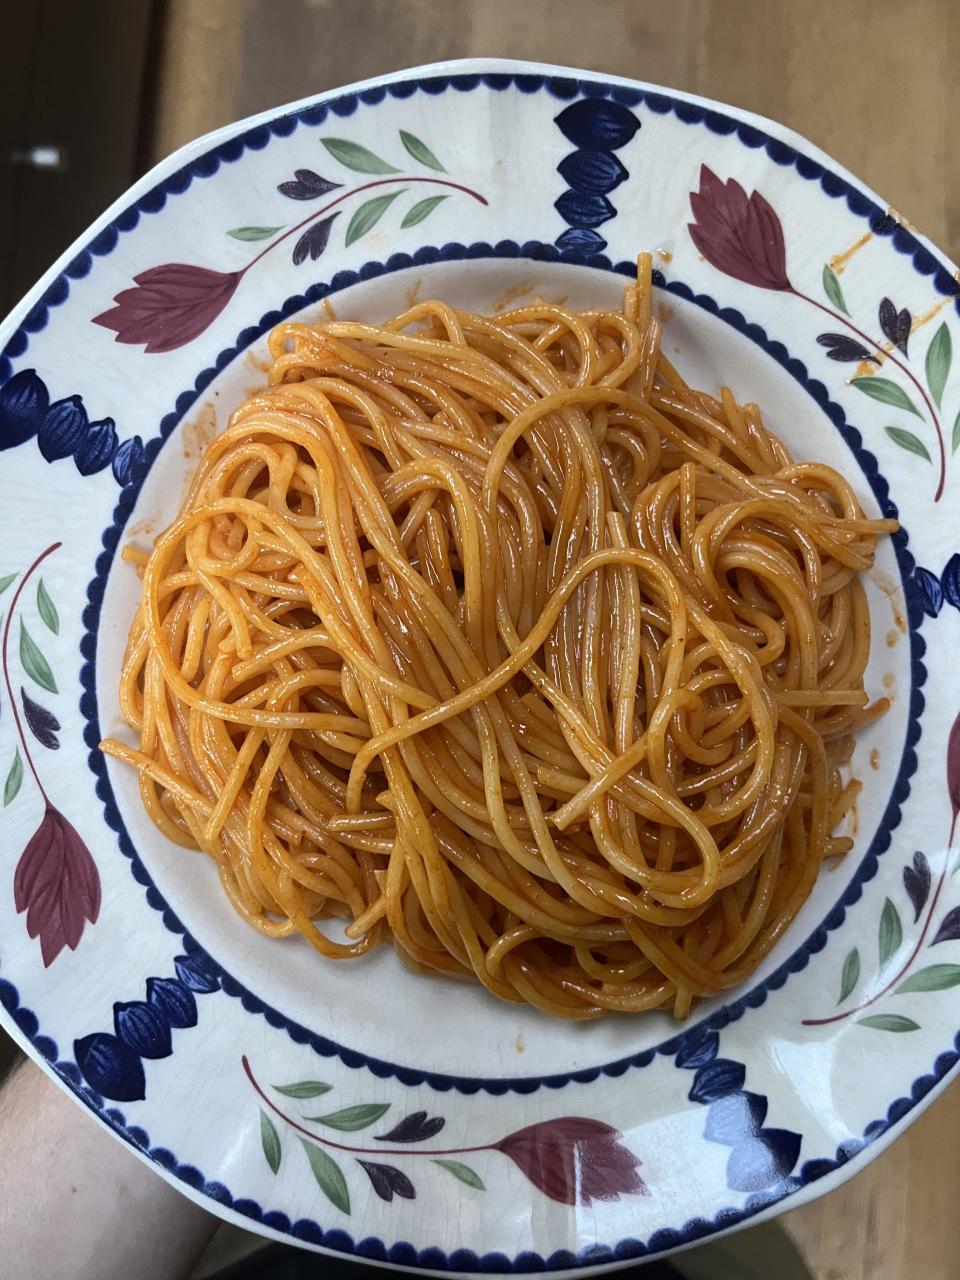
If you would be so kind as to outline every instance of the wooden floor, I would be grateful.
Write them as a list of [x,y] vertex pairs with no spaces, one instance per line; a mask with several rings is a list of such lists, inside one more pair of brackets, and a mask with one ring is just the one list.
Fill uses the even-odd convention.
[[[960,166],[954,163],[957,63],[960,46],[960,0],[526,0],[171,0],[154,149],[156,159],[205,131],[263,109],[377,73],[438,59],[482,55],[522,57],[639,78],[720,99],[780,120],[799,131],[851,169],[956,259],[960,251]],[[840,1190],[781,1219],[819,1280],[947,1280],[960,1274],[960,1088],[953,1087],[880,1159]]]

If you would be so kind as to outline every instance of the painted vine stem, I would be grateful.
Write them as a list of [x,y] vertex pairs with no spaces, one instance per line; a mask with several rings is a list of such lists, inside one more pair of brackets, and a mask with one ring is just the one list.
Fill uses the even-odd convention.
[[[380,1199],[415,1199],[417,1190],[407,1173],[394,1165],[384,1163],[382,1158],[427,1159],[467,1186],[482,1192],[486,1187],[477,1172],[458,1157],[492,1150],[509,1157],[531,1182],[550,1199],[569,1205],[616,1199],[623,1195],[647,1194],[639,1172],[640,1160],[623,1144],[623,1134],[605,1122],[579,1117],[561,1117],[530,1125],[499,1140],[439,1148],[423,1146],[446,1126],[444,1118],[419,1111],[406,1115],[383,1134],[361,1144],[337,1140],[319,1131],[325,1129],[348,1133],[370,1128],[389,1112],[391,1103],[362,1103],[320,1115],[291,1117],[257,1078],[246,1055],[242,1055],[241,1067],[261,1103],[261,1143],[265,1160],[273,1173],[278,1174],[284,1152],[274,1116],[300,1141],[317,1184],[331,1202],[346,1215],[351,1211],[350,1193],[342,1170],[328,1152],[332,1151],[354,1157]],[[303,1103],[332,1091],[329,1083],[308,1080],[272,1087],[272,1092]]]
[[246,265],[229,273],[191,264],[166,263],[135,275],[133,287],[116,294],[113,307],[93,317],[94,323],[115,331],[117,342],[142,345],[148,354],[169,352],[188,344],[205,331],[227,306],[245,275],[284,242],[297,235],[291,256],[295,266],[321,258],[328,245],[332,228],[344,204],[370,192],[379,192],[357,206],[347,224],[344,240],[345,248],[369,233],[398,198],[413,187],[432,193],[416,201],[401,219],[401,231],[425,221],[446,198],[460,193],[486,207],[488,199],[476,189],[445,176],[446,170],[431,149],[419,138],[401,129],[399,136],[403,147],[415,163],[433,173],[405,172],[366,147],[347,139],[326,137],[319,139],[331,157],[347,170],[371,176],[367,181],[347,187],[308,168],[296,169],[293,178],[278,185],[278,192],[287,199],[307,202],[320,200],[335,191],[339,193],[288,228],[278,225],[246,225],[233,228],[226,234],[239,241],[270,240]]
[[[42,820],[20,856],[14,875],[14,903],[17,913],[26,913],[26,928],[30,938],[39,938],[44,967],[50,966],[65,947],[76,949],[87,924],[97,921],[101,902],[100,878],[95,863],[76,829],[52,803],[34,759],[26,731],[45,749],[58,750],[60,725],[56,717],[21,686],[19,707],[11,672],[10,634],[25,588],[43,562],[63,545],[57,541],[41,552],[24,572],[18,584],[5,619],[0,650],[4,681],[19,743],[4,784],[4,806],[9,805],[19,793],[23,779],[22,759],[24,758],[45,806]],[[59,692],[53,671],[20,615],[19,656],[24,675],[52,694]],[[41,577],[37,591],[37,610],[43,622],[54,635],[59,632],[59,615]],[[15,574],[3,579],[4,588],[14,580]]]
[[[860,1024],[879,1031],[908,1032],[920,1029],[915,1019],[895,1011],[858,1016],[890,995],[905,995],[943,990],[960,984],[960,964],[952,962],[933,963],[915,970],[916,962],[928,939],[951,870],[953,845],[960,815],[960,717],[958,713],[948,739],[946,776],[951,815],[947,845],[935,886],[928,856],[918,850],[902,871],[903,890],[913,912],[913,925],[920,926],[915,940],[891,976],[874,992],[851,1006],[826,1016],[803,1019],[804,1026],[825,1026],[854,1018]],[[878,925],[878,979],[901,951],[904,935],[901,912],[889,895],[884,902]],[[838,1004],[845,1004],[859,984],[862,966],[859,947],[854,947],[847,953],[842,968]],[[960,940],[960,905],[945,912],[929,943],[929,947]]]
[[[826,349],[828,358],[843,363],[880,363],[888,358],[917,391],[936,436],[937,478],[933,502],[941,501],[947,477],[947,454],[941,415],[943,395],[953,360],[952,339],[946,322],[940,325],[927,348],[925,360],[926,387],[909,364],[909,342],[914,323],[908,309],[898,309],[888,296],[880,301],[877,320],[888,345],[872,337],[851,320],[838,279],[828,264],[823,271],[823,286],[833,308],[797,287],[788,275],[784,234],[780,216],[758,190],[748,195],[735,178],[723,181],[705,165],[701,166],[699,190],[689,194],[694,221],[687,227],[694,245],[712,266],[733,278],[758,288],[790,294],[825,314],[856,336],[833,332],[818,334],[817,342]],[[923,414],[899,384],[887,378],[863,374],[852,377],[850,385],[874,400],[923,419]],[[885,428],[885,433],[899,448],[934,463],[925,444],[917,435],[897,425]],[[960,414],[950,444],[954,451],[960,444]]]

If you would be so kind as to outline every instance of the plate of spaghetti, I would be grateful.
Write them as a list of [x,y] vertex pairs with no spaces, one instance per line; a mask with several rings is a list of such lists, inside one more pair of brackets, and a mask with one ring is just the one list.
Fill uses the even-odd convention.
[[949,666],[960,626],[956,269],[852,176],[789,130],[724,106],[578,71],[484,60],[405,71],[245,121],[190,145],[135,185],[38,284],[0,333],[0,447],[8,451],[0,740],[9,876],[0,897],[0,1020],[46,1070],[173,1184],[228,1220],[320,1250],[439,1273],[601,1270],[734,1228],[821,1194],[879,1152],[957,1070],[960,913],[954,829],[960,804],[960,706]]

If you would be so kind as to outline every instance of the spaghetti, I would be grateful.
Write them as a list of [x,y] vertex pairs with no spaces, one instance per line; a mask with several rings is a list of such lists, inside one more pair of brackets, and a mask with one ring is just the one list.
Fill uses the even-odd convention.
[[845,852],[852,842],[833,834],[858,790],[840,777],[855,731],[886,708],[863,692],[871,629],[861,575],[893,521],[866,519],[848,483],[827,465],[795,463],[752,406],[690,389],[662,353],[646,254],[621,310],[574,310],[539,302],[490,318],[426,301],[383,325],[285,323],[272,332],[270,386],[244,403],[205,452],[180,513],[149,553],[126,551],[142,574],[142,595],[122,671],[121,708],[140,745],[106,740],[102,749],[139,770],[143,805],[164,836],[213,857],[231,903],[250,924],[273,938],[301,933],[325,958],[357,957],[388,936],[414,967],[479,981],[494,994],[568,1019],[669,1007],[682,1019],[696,1000],[742,983],[780,937],[810,892],[824,857]]

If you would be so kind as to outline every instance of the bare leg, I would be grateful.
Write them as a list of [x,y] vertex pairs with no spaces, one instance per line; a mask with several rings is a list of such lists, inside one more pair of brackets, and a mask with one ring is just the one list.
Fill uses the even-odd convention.
[[0,1233],[3,1280],[25,1280],[38,1274],[53,1280],[184,1280],[212,1235],[217,1221],[168,1185],[113,1138],[29,1061],[16,1070],[0,1090]]

